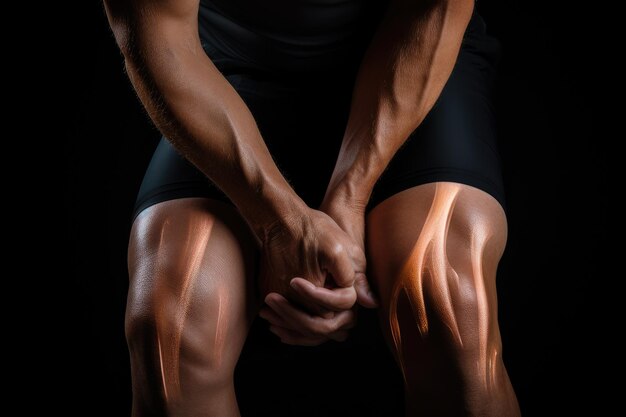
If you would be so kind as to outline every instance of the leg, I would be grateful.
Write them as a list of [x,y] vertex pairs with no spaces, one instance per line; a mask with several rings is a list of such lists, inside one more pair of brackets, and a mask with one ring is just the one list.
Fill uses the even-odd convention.
[[385,333],[404,374],[406,393],[407,415],[450,415],[511,416],[519,415],[517,401],[502,360],[501,340],[498,327],[495,279],[497,266],[506,242],[506,220],[503,210],[493,197],[476,188],[451,182],[439,182],[414,187],[394,195],[376,206],[367,217],[368,257],[372,275],[382,299],[381,318]]
[[255,309],[251,289],[255,251],[254,242],[246,225],[234,209],[223,203],[203,198],[186,198],[163,202],[146,209],[137,218],[132,229],[129,250],[130,285],[126,321],[126,332],[131,358],[133,389],[133,416],[213,416],[226,417],[239,415],[234,392],[233,373]]

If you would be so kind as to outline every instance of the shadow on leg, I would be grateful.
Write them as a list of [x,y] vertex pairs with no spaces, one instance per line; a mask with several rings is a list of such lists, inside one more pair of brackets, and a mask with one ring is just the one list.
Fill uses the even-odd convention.
[[378,288],[382,300],[381,319],[384,331],[405,378],[407,415],[451,415],[514,416],[519,414],[517,402],[502,360],[501,342],[497,319],[497,302],[495,282],[496,270],[506,242],[506,218],[500,205],[485,192],[465,185],[444,182],[418,186],[394,195],[374,208],[367,218],[367,245],[370,273]]
[[129,262],[130,282],[126,320],[126,332],[131,358],[133,386],[133,416],[213,416],[226,417],[239,415],[234,390],[233,373],[255,309],[252,289],[253,265],[255,253],[254,240],[244,222],[233,208],[223,203],[199,198],[189,198],[164,202],[151,207],[139,216],[133,225],[129,248]]

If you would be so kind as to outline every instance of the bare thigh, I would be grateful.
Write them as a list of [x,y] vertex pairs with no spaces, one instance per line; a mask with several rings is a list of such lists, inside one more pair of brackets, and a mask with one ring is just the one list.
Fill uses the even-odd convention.
[[234,208],[221,202],[200,198],[187,198],[163,202],[149,208],[140,214],[133,225],[129,248],[130,285],[127,306],[126,331],[131,357],[134,399],[133,403],[134,415],[231,415],[236,408],[233,381],[233,372],[253,316],[257,310],[253,283],[256,247],[250,230]]
[[504,211],[494,198],[481,190],[462,184],[442,182],[422,185],[400,192],[379,204],[370,212],[367,221],[367,245],[369,268],[382,300],[380,312],[383,329],[404,375],[409,415],[517,415],[517,404],[502,359],[502,349],[497,317],[496,271],[506,243],[507,227]]

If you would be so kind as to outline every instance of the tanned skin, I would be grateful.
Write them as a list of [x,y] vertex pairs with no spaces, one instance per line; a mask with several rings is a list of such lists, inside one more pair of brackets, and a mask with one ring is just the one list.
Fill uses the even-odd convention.
[[[319,209],[308,207],[293,191],[272,160],[249,109],[202,49],[197,28],[198,0],[105,0],[107,14],[131,81],[151,118],[172,144],[227,194],[238,209],[200,197],[163,202],[141,212],[132,228],[129,250],[130,287],[126,321],[133,376],[133,415],[238,416],[232,374],[252,318],[258,311],[285,344],[317,345],[330,339],[343,340],[354,323],[354,302],[368,308],[380,304],[381,321],[405,378],[407,415],[452,415],[515,416],[520,412],[502,361],[495,300],[495,270],[506,241],[506,220],[499,204],[489,195],[472,187],[449,183],[429,184],[408,189],[381,203],[365,217],[365,207],[375,183],[395,153],[432,108],[452,70],[475,3],[471,0],[393,0],[367,51],[357,76],[349,117],[340,154],[323,203]],[[379,299],[374,298],[366,276],[366,254]],[[264,307],[254,298],[254,284],[266,294]],[[427,267],[423,259],[440,259],[445,268]],[[436,256],[426,256],[421,248],[437,249]],[[335,289],[323,288],[330,273]],[[260,271],[253,268],[255,256],[260,256]]]

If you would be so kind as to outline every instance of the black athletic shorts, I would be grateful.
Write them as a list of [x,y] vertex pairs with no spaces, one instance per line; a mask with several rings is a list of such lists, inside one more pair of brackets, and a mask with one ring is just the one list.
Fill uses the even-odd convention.
[[[459,56],[451,76],[436,103],[421,125],[414,131],[397,153],[375,186],[368,209],[394,194],[418,185],[441,181],[463,183],[480,189],[491,195],[504,207],[504,196],[499,157],[496,144],[496,127],[493,104],[495,69],[500,53],[499,42],[487,34],[484,20],[475,12],[466,31]],[[278,167],[301,198],[311,207],[319,207],[334,167],[346,125],[354,79],[354,71],[337,71],[285,75],[252,70],[232,56],[224,53],[203,41],[207,54],[248,106]],[[229,202],[229,198],[172,147],[166,138],[162,138],[155,152],[140,189],[135,208],[135,217],[147,207],[167,200],[189,197],[205,197]]]

